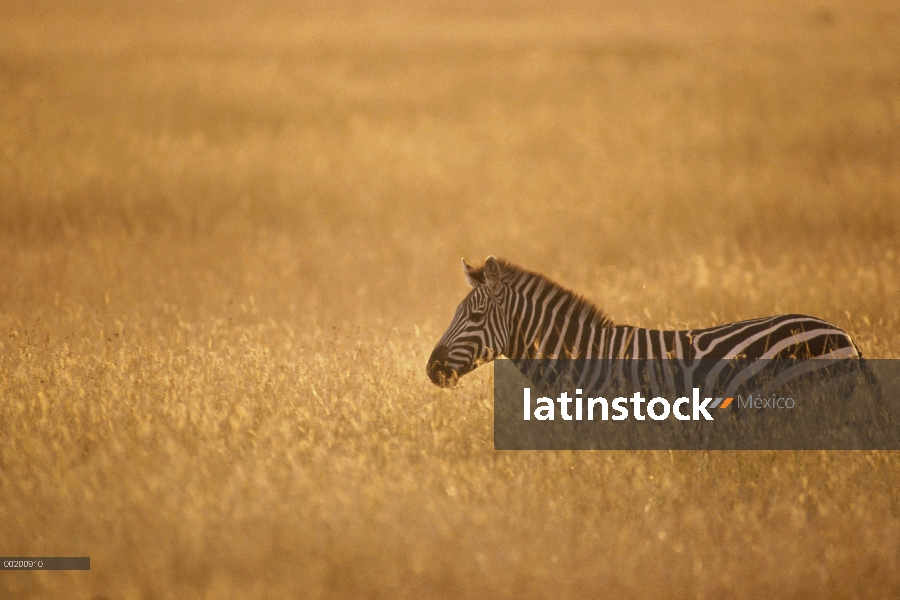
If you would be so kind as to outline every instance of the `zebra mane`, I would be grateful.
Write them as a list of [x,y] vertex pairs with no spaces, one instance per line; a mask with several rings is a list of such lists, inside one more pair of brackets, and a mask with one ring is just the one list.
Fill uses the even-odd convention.
[[[604,327],[612,327],[616,325],[609,316],[590,300],[566,287],[555,282],[543,275],[526,269],[502,259],[496,259],[501,267],[501,279],[503,283],[519,289],[529,282],[535,279],[559,290],[574,299],[575,305],[575,315],[585,309],[587,310],[587,322],[595,322]],[[470,277],[482,284],[485,282],[484,273],[485,262],[472,266],[468,272]]]

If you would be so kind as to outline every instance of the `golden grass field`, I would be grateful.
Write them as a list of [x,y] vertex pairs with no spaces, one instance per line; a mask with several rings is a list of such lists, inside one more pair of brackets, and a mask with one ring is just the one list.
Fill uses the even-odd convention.
[[900,455],[896,452],[494,452],[492,433],[492,369],[482,367],[451,390],[437,389],[425,377],[425,361],[467,289],[458,260],[501,256],[549,276],[597,301],[617,322],[656,327],[694,327],[783,312],[819,315],[850,331],[868,357],[900,358],[900,8],[895,1],[626,2],[487,2],[247,4],[52,2],[0,7],[0,555],[92,557],[90,572],[0,572],[0,598],[146,599],[307,598],[887,598],[900,596]]

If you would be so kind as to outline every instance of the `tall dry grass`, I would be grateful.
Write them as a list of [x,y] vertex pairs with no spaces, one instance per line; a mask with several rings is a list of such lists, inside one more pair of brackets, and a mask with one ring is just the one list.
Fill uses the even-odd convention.
[[13,598],[450,597],[883,597],[900,594],[900,460],[889,452],[493,452],[490,369],[468,375],[454,391],[437,390],[424,375],[424,361],[466,289],[457,260],[496,254],[552,276],[594,299],[617,321],[659,327],[699,326],[781,312],[805,312],[849,329],[868,357],[898,357],[900,277],[900,13],[894,3],[652,3],[243,4],[239,5],[58,3],[3,8],[0,27],[0,555],[91,555],[91,572],[0,573],[0,596]]

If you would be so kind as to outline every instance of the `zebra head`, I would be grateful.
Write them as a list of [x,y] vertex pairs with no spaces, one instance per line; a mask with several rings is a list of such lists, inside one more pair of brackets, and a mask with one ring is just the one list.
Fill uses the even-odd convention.
[[506,297],[511,293],[508,287],[502,283],[502,266],[495,257],[489,256],[482,267],[471,266],[463,259],[462,264],[466,278],[472,289],[456,309],[452,322],[435,347],[428,361],[426,370],[431,381],[441,387],[453,387],[461,376],[470,372],[483,363],[491,361],[506,350],[509,328],[504,309]]

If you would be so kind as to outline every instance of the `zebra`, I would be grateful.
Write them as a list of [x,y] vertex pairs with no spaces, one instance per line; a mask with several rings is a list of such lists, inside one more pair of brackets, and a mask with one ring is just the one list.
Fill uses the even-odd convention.
[[474,266],[462,260],[464,273],[471,290],[456,309],[452,322],[437,343],[428,360],[426,371],[431,382],[445,388],[454,387],[460,378],[480,366],[502,356],[511,359],[524,371],[522,364],[540,359],[602,359],[607,362],[637,359],[664,361],[673,360],[687,366],[704,362],[768,359],[794,359],[802,364],[807,359],[858,359],[868,380],[874,377],[865,369],[862,353],[847,332],[821,319],[801,314],[786,314],[734,322],[708,328],[687,330],[657,330],[616,324],[590,300],[536,273],[490,255],[482,265]]

